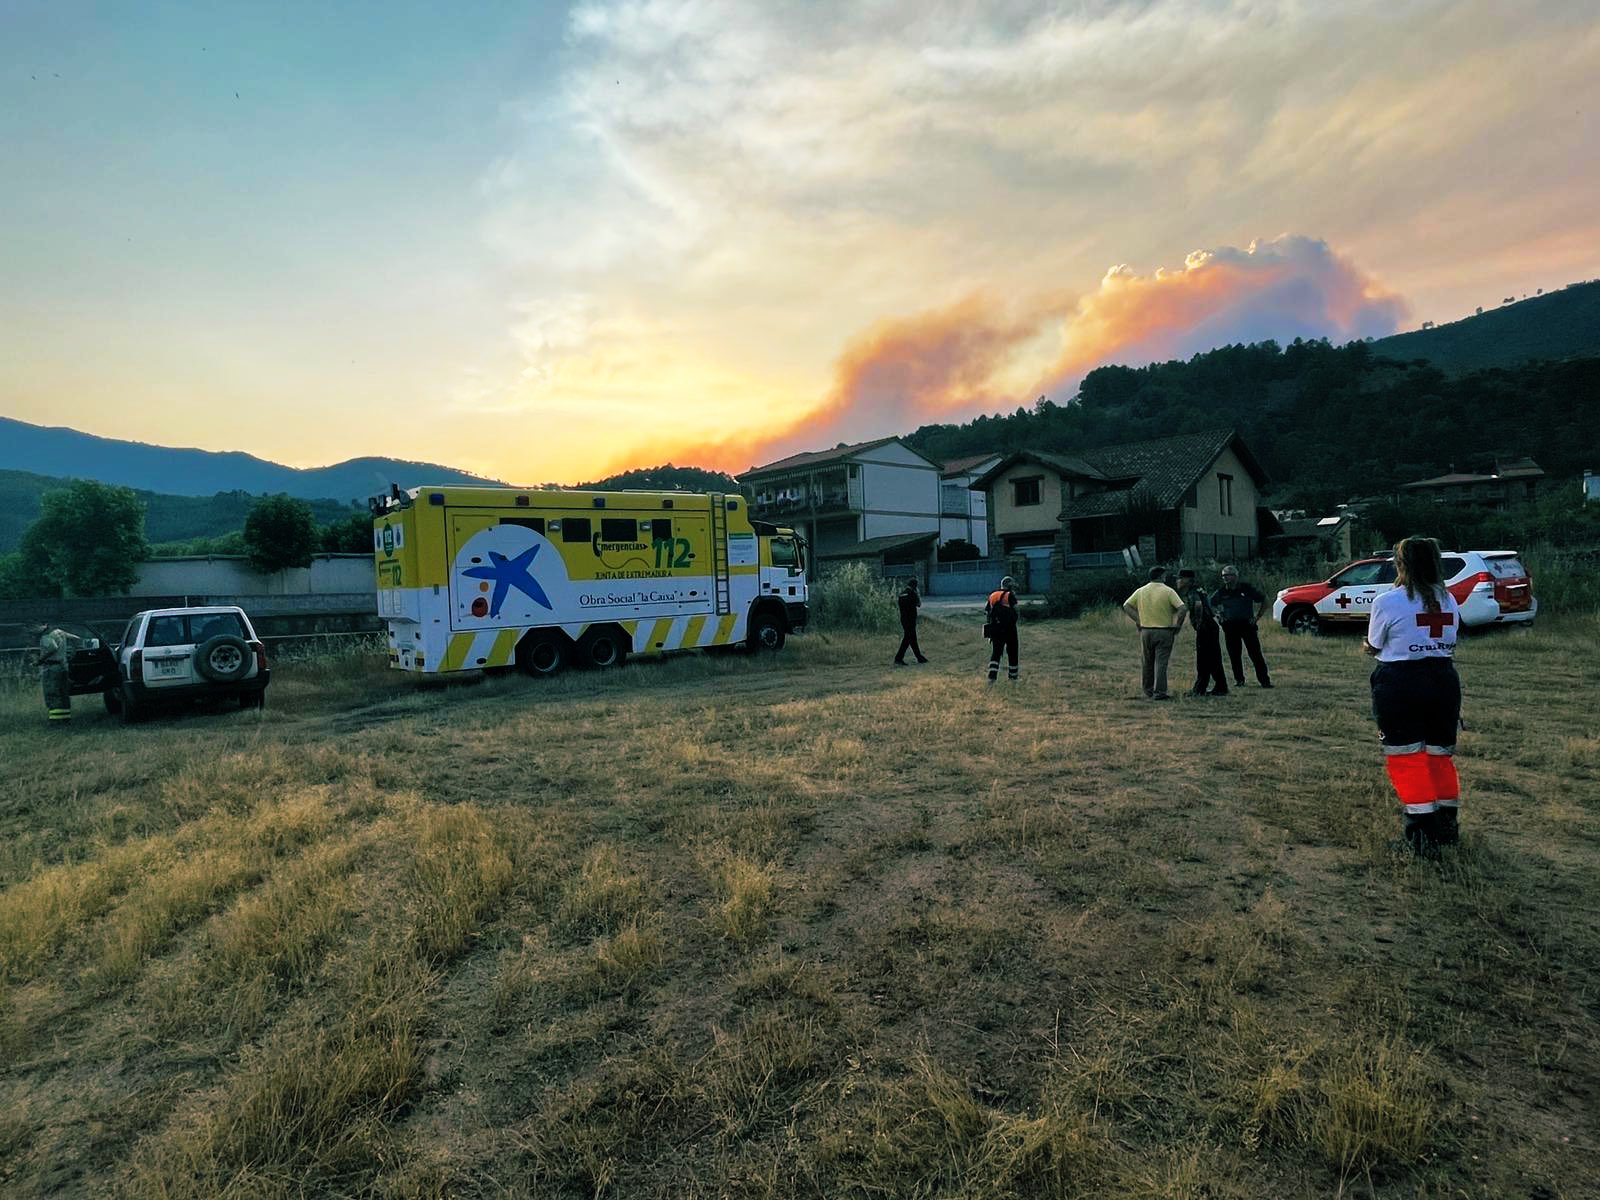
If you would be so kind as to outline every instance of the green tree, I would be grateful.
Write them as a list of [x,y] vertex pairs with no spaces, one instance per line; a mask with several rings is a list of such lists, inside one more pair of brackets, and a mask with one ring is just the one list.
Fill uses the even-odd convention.
[[373,519],[369,514],[358,511],[341,520],[332,522],[322,527],[319,534],[321,550],[325,553],[371,553],[373,546]]
[[95,596],[125,593],[137,578],[138,564],[148,557],[149,547],[145,534],[145,506],[132,489],[86,480],[74,480],[69,486],[43,494],[40,515],[24,533],[18,553],[5,565],[6,590],[52,596]]
[[244,533],[245,553],[252,567],[267,574],[291,567],[307,567],[318,548],[318,528],[310,505],[302,500],[284,495],[262,497],[254,504],[245,520]]

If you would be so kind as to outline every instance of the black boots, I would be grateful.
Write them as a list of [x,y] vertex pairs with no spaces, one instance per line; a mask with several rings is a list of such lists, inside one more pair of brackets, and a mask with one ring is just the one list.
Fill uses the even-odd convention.
[[1459,841],[1458,813],[1456,807],[1441,807],[1432,812],[1419,814],[1402,813],[1402,833],[1405,844],[1419,857],[1436,858],[1441,847],[1458,845]]
[[1434,813],[1418,813],[1402,813],[1402,835],[1405,843],[1413,853],[1420,857],[1433,857],[1438,851],[1432,835]]

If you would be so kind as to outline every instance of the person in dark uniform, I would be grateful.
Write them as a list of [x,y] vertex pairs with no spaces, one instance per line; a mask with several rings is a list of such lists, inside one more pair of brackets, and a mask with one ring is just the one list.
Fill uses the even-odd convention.
[[1196,634],[1196,656],[1197,676],[1189,696],[1226,696],[1229,690],[1224,672],[1219,627],[1214,611],[1203,589],[1199,584],[1196,572],[1191,569],[1183,569],[1178,572],[1177,590],[1188,606],[1190,623]]
[[929,661],[921,651],[918,643],[917,632],[918,611],[921,601],[916,578],[910,578],[898,598],[898,603],[903,636],[894,661],[896,665],[905,665],[905,655],[908,649],[912,651],[918,664]]
[[1242,686],[1244,679],[1241,650],[1248,652],[1260,687],[1273,688],[1259,640],[1258,623],[1268,604],[1259,590],[1240,580],[1237,566],[1223,566],[1221,573],[1222,587],[1211,595],[1210,603],[1221,626],[1225,637],[1235,683]]
[[1460,782],[1453,760],[1460,720],[1461,686],[1453,661],[1460,629],[1459,605],[1444,584],[1440,549],[1433,539],[1412,537],[1395,546],[1396,583],[1393,589],[1378,596],[1372,604],[1364,652],[1379,660],[1370,680],[1373,710],[1384,749],[1386,770],[1401,805],[1403,841],[1416,853],[1430,855],[1440,846],[1455,845],[1459,837]]
[[71,687],[67,659],[80,638],[59,628],[44,625],[39,627],[39,657],[41,688],[49,722],[53,725],[66,726],[71,722]]
[[999,588],[990,594],[986,608],[985,636],[991,641],[991,657],[988,666],[988,683],[993,684],[997,679],[1002,652],[1008,656],[1008,679],[1014,682],[1018,680],[1018,617],[1014,578],[1007,576],[1001,580]]

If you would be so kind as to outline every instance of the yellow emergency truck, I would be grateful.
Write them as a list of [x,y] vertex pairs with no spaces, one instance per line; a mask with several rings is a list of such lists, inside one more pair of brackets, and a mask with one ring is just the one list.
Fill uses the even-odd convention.
[[387,623],[390,667],[427,674],[516,666],[533,675],[553,675],[568,665],[611,667],[634,655],[741,644],[757,650],[781,650],[788,632],[807,623],[808,605],[804,544],[792,530],[751,521],[744,496],[666,492],[614,492],[442,486],[399,491],[373,502],[378,613]]

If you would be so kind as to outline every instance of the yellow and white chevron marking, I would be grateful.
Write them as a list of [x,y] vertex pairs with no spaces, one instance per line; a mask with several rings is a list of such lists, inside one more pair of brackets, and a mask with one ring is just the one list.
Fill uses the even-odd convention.
[[[710,614],[630,620],[618,622],[629,636],[634,654],[651,654],[734,643],[744,636],[740,614],[731,613],[719,616]],[[531,627],[508,627],[475,631],[459,631],[449,635],[443,653],[424,669],[434,672],[447,672],[504,667],[514,665],[517,646]],[[575,644],[590,627],[589,622],[558,626]]]

